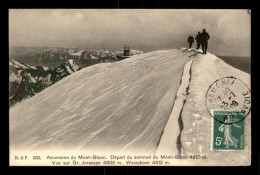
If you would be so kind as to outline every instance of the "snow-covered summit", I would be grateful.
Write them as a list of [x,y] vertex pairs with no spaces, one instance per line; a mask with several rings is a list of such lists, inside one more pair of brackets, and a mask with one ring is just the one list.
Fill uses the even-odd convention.
[[[10,108],[10,118],[12,128],[17,128],[11,131],[11,137],[12,143],[17,148],[36,149],[39,147],[57,148],[64,149],[72,148],[76,150],[96,149],[99,144],[105,146],[104,151],[105,149],[117,151],[124,150],[128,151],[137,147],[145,151],[155,152],[162,132],[168,119],[174,99],[175,93],[178,89],[183,67],[190,59],[182,56],[184,54],[179,50],[164,50],[134,56],[119,62],[94,65],[80,70],[69,76],[64,78],[33,97]],[[39,144],[35,142],[35,138],[40,136],[42,141],[46,143]],[[26,107],[30,112],[23,111]],[[25,133],[28,137],[21,137]],[[30,125],[27,121],[30,120]]]
[[[179,161],[171,160],[176,165],[190,164],[195,165],[216,165],[220,163],[227,165],[242,165],[250,163],[251,134],[250,125],[251,113],[246,119],[245,152],[212,152],[210,148],[211,138],[211,117],[206,108],[205,101],[205,95],[210,85],[217,79],[227,76],[235,76],[244,82],[250,87],[250,79],[249,75],[230,66],[210,53],[206,55],[196,54],[187,50],[172,49],[151,52],[137,55],[119,62],[94,65],[78,71],[47,88],[33,97],[10,108],[10,146],[11,155],[20,150],[25,150],[29,151],[42,149],[50,151],[60,150],[69,151],[90,152],[129,153],[155,155],[163,145],[165,155],[174,155],[179,153],[183,155],[190,154],[204,154],[208,159],[197,161],[183,160]],[[180,102],[186,100],[185,104]],[[236,159],[239,154],[240,159]]]
[[[185,86],[180,88],[179,96],[177,96],[172,112],[163,134],[157,150],[157,154],[168,154],[173,155],[181,153],[182,156],[191,155],[198,155],[207,157],[207,160],[176,160],[173,162],[177,165],[220,165],[224,166],[239,165],[250,165],[251,143],[250,139],[251,137],[251,113],[245,118],[245,150],[240,152],[234,151],[226,151],[222,152],[211,150],[212,142],[212,117],[207,108],[206,103],[206,95],[209,88],[215,81],[225,77],[235,77],[245,83],[250,90],[250,75],[235,68],[227,64],[222,60],[208,52],[206,55],[199,54],[195,56],[190,65],[187,65],[187,70],[184,74],[182,81]],[[183,105],[180,109],[179,105],[178,107],[179,99]],[[189,51],[183,49],[184,53]],[[176,124],[177,122],[181,122],[181,124]],[[177,125],[179,129],[175,129]],[[184,84],[186,80],[188,83]]]

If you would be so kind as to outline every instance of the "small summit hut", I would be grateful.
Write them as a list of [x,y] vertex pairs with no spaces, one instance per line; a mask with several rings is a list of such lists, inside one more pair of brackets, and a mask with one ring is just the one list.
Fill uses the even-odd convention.
[[125,45],[124,48],[124,56],[130,56],[130,47]]
[[130,47],[126,45],[124,47],[124,52],[119,55],[117,55],[118,60],[122,60],[130,57]]

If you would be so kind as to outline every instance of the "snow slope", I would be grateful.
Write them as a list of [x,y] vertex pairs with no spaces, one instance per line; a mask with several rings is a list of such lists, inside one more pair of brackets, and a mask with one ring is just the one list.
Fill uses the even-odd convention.
[[199,154],[207,156],[207,160],[191,161],[190,163],[197,165],[208,165],[231,166],[241,166],[250,165],[251,159],[251,112],[245,119],[245,150],[241,151],[210,151],[211,143],[209,140],[211,139],[211,126],[212,118],[206,108],[205,101],[206,92],[211,84],[216,80],[225,77],[232,76],[237,78],[243,81],[247,86],[250,90],[251,85],[250,80],[250,75],[235,68],[225,63],[224,61],[209,53],[206,55],[202,55],[194,59],[191,69],[191,81],[189,85],[189,89],[185,104],[183,108],[182,116],[183,124],[183,130],[181,133],[181,140],[183,148],[183,154]]
[[[192,61],[191,67],[189,64],[186,65],[187,69],[182,79],[187,81],[190,78],[190,83],[182,83],[183,87],[180,87],[177,95],[177,99],[175,103],[177,103],[179,98],[180,104],[184,100],[186,101],[181,109],[178,105],[174,105],[171,115],[165,129],[160,143],[157,150],[157,154],[175,155],[181,153],[182,156],[191,155],[198,155],[208,157],[204,160],[194,160],[176,159],[172,161],[175,165],[208,165],[231,166],[241,166],[250,165],[251,160],[251,112],[245,119],[245,150],[241,151],[211,151],[211,123],[213,119],[209,113],[205,104],[205,99],[207,91],[210,86],[214,81],[224,77],[232,76],[242,80],[250,89],[250,75],[246,73],[234,68],[212,54],[208,53],[207,55],[196,55]],[[181,125],[179,125],[179,131],[176,127],[176,123],[181,121]],[[188,68],[190,72],[188,74]]]
[[251,135],[251,113],[245,120],[245,150],[238,152],[219,152],[210,150],[211,136],[211,117],[207,110],[205,103],[205,96],[209,87],[215,80],[227,76],[234,76],[246,83],[250,89],[250,75],[232,67],[210,53],[206,55],[199,54],[195,55],[192,50],[175,49],[158,51],[137,55],[116,63],[104,63],[82,69],[65,78],[31,98],[10,108],[10,138],[11,152],[22,150],[30,151],[43,149],[47,151],[58,150],[89,151],[116,153],[150,154],[178,155],[197,155],[206,156],[207,160],[169,160],[174,165],[250,165]]
[[174,102],[174,97],[179,87],[184,65],[192,58],[187,58],[187,54],[179,50],[163,50],[134,56],[121,62],[100,64],[83,69],[63,79],[31,98],[15,106],[10,108],[10,137],[11,149],[16,150],[58,149],[63,150],[71,149],[76,150],[96,150],[122,152],[129,152],[135,151],[140,152],[155,153],[162,133],[170,115]]

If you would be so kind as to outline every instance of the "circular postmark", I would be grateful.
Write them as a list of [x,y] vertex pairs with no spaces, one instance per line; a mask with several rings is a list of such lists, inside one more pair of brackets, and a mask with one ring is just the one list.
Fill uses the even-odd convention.
[[222,119],[218,119],[214,117],[214,111],[224,111],[241,112],[245,115],[238,120],[234,121],[231,123],[235,123],[239,122],[245,118],[250,113],[251,107],[251,93],[249,89],[245,83],[235,77],[229,76],[231,77],[226,77],[216,80],[209,88],[206,94],[206,105],[209,112],[214,119],[222,123],[227,123]]

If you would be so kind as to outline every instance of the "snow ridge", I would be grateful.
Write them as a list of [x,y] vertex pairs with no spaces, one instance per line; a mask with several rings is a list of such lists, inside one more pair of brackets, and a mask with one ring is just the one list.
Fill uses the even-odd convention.
[[[193,60],[190,60],[185,66],[183,71],[183,75],[181,80],[181,84],[178,91],[176,96],[175,97],[176,99],[170,116],[163,133],[161,137],[161,140],[157,149],[156,154],[160,155],[171,152],[175,153],[176,155],[181,153],[182,148],[180,139],[181,135],[181,131],[183,128],[182,117],[181,119],[182,110],[186,100],[186,95],[188,95],[189,85],[189,83],[191,79],[191,67]],[[175,116],[179,116],[178,118]]]
[[[178,153],[179,155],[181,154],[183,149],[181,141],[181,134],[184,127],[183,124],[182,116],[183,108],[186,102],[186,97],[183,101],[183,105],[180,112],[178,120],[178,123],[180,128],[180,132],[177,138],[176,144],[177,144]],[[189,96],[189,87],[191,79],[192,72],[191,68],[192,66],[193,60],[189,61],[192,62],[188,65],[186,66],[189,66],[189,80],[188,84],[186,88],[186,91],[185,98],[188,94]],[[187,75],[185,75],[186,80],[187,79]],[[188,73],[186,72],[185,72],[186,74]]]

